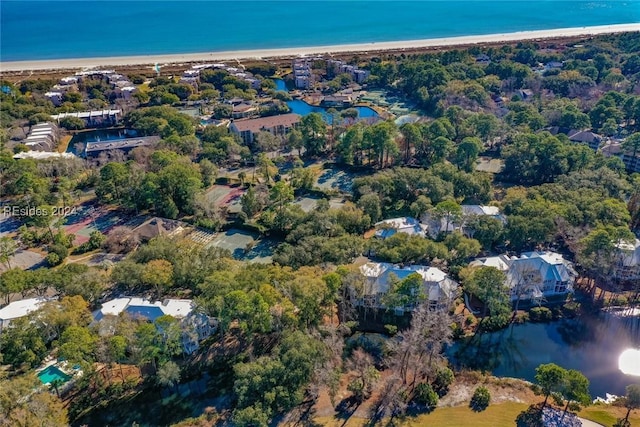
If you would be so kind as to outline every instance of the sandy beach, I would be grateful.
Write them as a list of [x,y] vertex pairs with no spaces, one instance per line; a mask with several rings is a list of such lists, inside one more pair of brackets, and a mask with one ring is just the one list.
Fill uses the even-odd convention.
[[209,62],[257,58],[291,57],[295,56],[352,52],[363,52],[410,49],[506,42],[526,40],[535,40],[640,31],[640,23],[612,25],[516,32],[510,33],[399,41],[335,45],[329,46],[298,47],[271,49],[210,52],[135,56],[41,60],[6,62],[0,62],[0,72],[75,69],[98,67],[144,65],[157,63],[161,65],[200,62]]

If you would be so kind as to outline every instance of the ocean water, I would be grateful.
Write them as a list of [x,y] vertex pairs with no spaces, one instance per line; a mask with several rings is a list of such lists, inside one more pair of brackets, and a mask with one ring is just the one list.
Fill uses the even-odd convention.
[[0,0],[0,61],[71,58],[218,51],[245,49],[274,48],[388,41],[484,34],[640,22],[640,0],[570,0],[504,1],[486,0],[464,1],[351,1],[345,0],[299,1],[120,1],[116,0],[86,1],[54,0],[50,1]]

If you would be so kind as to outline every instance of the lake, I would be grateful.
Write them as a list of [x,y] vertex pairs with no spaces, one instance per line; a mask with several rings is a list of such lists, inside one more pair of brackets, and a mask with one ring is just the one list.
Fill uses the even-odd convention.
[[[327,113],[327,108],[311,105],[299,99],[293,99],[295,100],[285,102],[291,108],[291,112],[297,114],[304,116],[314,112],[320,113],[325,121],[332,125],[333,117]],[[357,106],[352,108],[358,110],[358,119],[370,119],[377,118],[378,116],[377,112],[371,108],[366,106]],[[281,91],[286,91],[288,90],[283,79],[274,79],[276,86],[276,90]]]
[[528,323],[514,326],[507,329],[482,336],[482,343],[462,351],[463,343],[457,343],[449,351],[449,355],[458,354],[452,358],[458,366],[487,370],[498,376],[511,377],[534,381],[535,369],[538,365],[546,363],[555,363],[565,368],[579,370],[589,379],[591,395],[605,397],[605,393],[623,395],[627,385],[640,382],[640,378],[623,374],[618,368],[618,357],[627,348],[640,348],[640,316],[626,317],[610,314],[604,314],[597,318],[587,318],[579,320],[564,320],[543,324]]

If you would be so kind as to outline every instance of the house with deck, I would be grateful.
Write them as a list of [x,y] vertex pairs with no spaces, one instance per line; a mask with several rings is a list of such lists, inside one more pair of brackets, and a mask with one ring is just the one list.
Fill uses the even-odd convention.
[[573,291],[573,285],[577,276],[572,264],[564,258],[561,254],[549,251],[543,252],[536,251],[522,253],[519,257],[504,254],[499,256],[479,258],[470,263],[470,267],[494,267],[505,273],[506,277],[505,285],[508,286],[512,302],[523,301],[540,304],[551,299],[561,299]]
[[50,301],[46,298],[42,297],[38,297],[34,298],[30,298],[12,302],[0,309],[0,333],[6,328],[10,326],[11,322],[19,318],[24,317],[33,312],[37,311],[45,302]]
[[416,306],[386,307],[383,301],[385,296],[389,291],[392,283],[406,279],[413,274],[419,275],[422,281],[422,287],[419,291],[432,308],[448,308],[458,295],[458,283],[453,280],[444,272],[437,268],[420,265],[404,266],[399,266],[388,263],[369,262],[360,267],[360,272],[366,279],[362,297],[357,301],[357,305],[376,308],[392,308],[399,314],[412,310]]
[[[114,316],[127,315],[134,318],[155,323],[161,316],[171,316],[179,321],[182,330],[181,343],[185,354],[191,354],[198,349],[200,342],[214,333],[217,327],[217,322],[197,310],[192,300],[186,299],[166,299],[162,301],[153,301],[138,297],[121,297],[103,303],[101,309],[94,313],[94,321],[99,322],[107,316]],[[107,335],[114,332],[100,327],[100,333]]]
[[470,225],[471,221],[478,216],[484,216],[493,218],[506,225],[506,216],[501,213],[499,207],[486,205],[461,205],[462,211],[461,216],[454,218],[439,217],[431,212],[424,213],[420,218],[421,222],[426,228],[429,235],[433,238],[437,237],[440,233],[449,233],[455,231],[459,231],[469,237],[473,237],[474,231]]
[[375,224],[376,232],[375,237],[383,239],[389,238],[397,233],[405,233],[411,235],[417,235],[422,237],[426,237],[426,227],[419,223],[415,218],[407,217],[401,217],[397,218],[389,219],[381,221]]
[[40,123],[33,126],[28,136],[22,143],[27,146],[29,150],[42,151],[53,151],[58,141],[58,128],[55,124],[46,122],[48,123]]
[[640,280],[640,239],[636,239],[632,242],[622,242],[616,245],[617,251],[614,257],[614,265],[613,274],[616,279],[624,282]]

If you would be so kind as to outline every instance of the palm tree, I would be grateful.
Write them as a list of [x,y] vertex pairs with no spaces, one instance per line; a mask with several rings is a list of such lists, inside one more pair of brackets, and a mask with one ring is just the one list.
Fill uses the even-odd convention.
[[64,383],[60,378],[56,378],[50,382],[50,387],[55,390],[57,397],[60,398],[60,394],[59,387],[63,385]]

